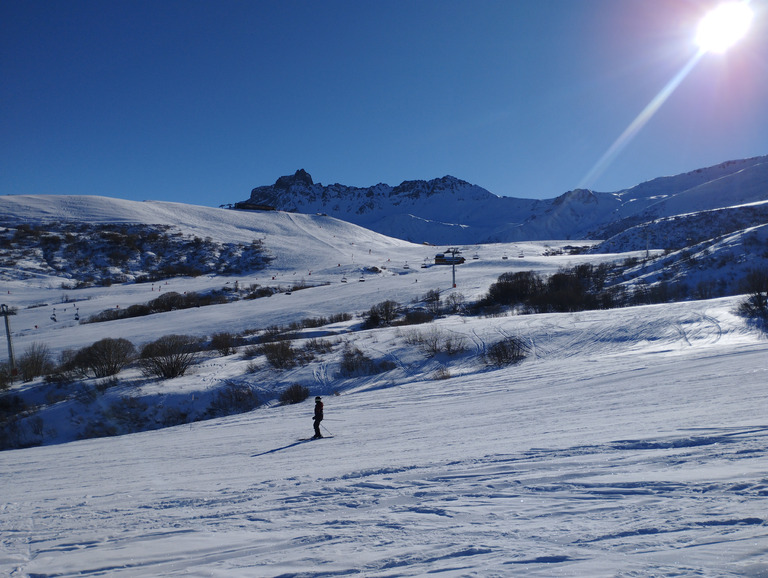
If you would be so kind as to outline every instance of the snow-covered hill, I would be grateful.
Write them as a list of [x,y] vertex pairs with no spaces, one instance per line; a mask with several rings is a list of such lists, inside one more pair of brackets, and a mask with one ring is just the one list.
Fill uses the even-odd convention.
[[[358,315],[386,300],[426,308],[425,294],[438,292],[443,303],[477,300],[502,273],[532,270],[547,275],[570,265],[640,259],[645,253],[571,255],[567,240],[463,246],[467,262],[457,267],[454,288],[451,267],[431,265],[436,248],[396,240],[326,216],[222,210],[167,203],[134,203],[96,197],[1,197],[2,227],[42,227],[63,222],[164,225],[185,236],[227,244],[262,239],[272,259],[256,271],[76,288],[65,286],[69,279],[9,267],[0,278],[1,301],[18,311],[10,320],[17,355],[42,342],[56,355],[108,337],[127,339],[138,346],[169,334],[191,334],[204,339],[224,331],[244,337],[235,354],[205,351],[186,375],[172,379],[154,379],[129,366],[113,380],[81,378],[71,382],[15,382],[1,401],[18,398],[30,403],[15,428],[4,431],[43,446],[0,452],[0,574],[12,576],[424,576],[597,576],[637,575],[760,576],[766,573],[768,475],[763,452],[768,432],[764,417],[767,343],[762,335],[733,313],[741,297],[576,313],[528,315],[466,316],[445,307],[443,316],[430,324],[364,329]],[[255,284],[280,290],[270,296],[92,324],[77,321],[107,310],[123,310],[170,292],[235,291]],[[290,333],[291,346],[308,354],[296,365],[278,370],[248,346],[276,330]],[[325,440],[299,442],[311,433],[311,402],[278,406],[276,396],[294,383],[325,399]],[[197,421],[229,389],[256,393],[263,405],[248,413]],[[518,365],[489,366],[486,352],[513,336],[527,345],[528,358]],[[341,372],[346,350],[368,357],[381,371],[357,375]],[[74,440],[87,433],[117,434],[164,420],[175,427],[98,439]],[[301,324],[301,320],[350,314],[322,324]]]
[[575,189],[556,198],[541,201],[497,196],[482,188],[451,176],[425,181],[406,181],[395,187],[383,184],[363,188],[315,183],[306,171],[300,170],[293,175],[280,177],[274,185],[256,187],[249,199],[236,205],[242,209],[272,207],[283,211],[327,214],[396,238],[440,244],[466,244],[555,239],[606,239],[632,226],[659,218],[768,200],[768,156],[734,161],[676,176],[658,178],[612,194]]
[[[464,358],[453,376],[434,378],[437,368],[453,365],[445,356],[430,360],[407,346],[396,329],[355,336],[356,346],[393,358],[401,378],[385,374],[344,386],[333,381],[331,371],[314,376],[313,393],[325,394],[325,440],[298,442],[311,433],[311,403],[255,410],[249,413],[152,432],[0,453],[3,487],[0,573],[12,576],[326,576],[331,575],[392,576],[541,576],[694,575],[708,577],[762,576],[766,573],[768,472],[763,455],[768,433],[764,417],[767,344],[732,315],[733,300],[601,312],[466,321],[455,316],[440,323],[441,330],[466,336],[472,351],[507,334],[522,334],[536,347],[533,359],[513,368],[463,372],[472,362]],[[221,359],[216,371],[200,367],[194,379],[162,384],[164,402],[193,395],[199,381],[233,374],[235,360]]]
[[339,257],[353,254],[355,243],[383,248],[409,246],[407,242],[389,238],[352,224],[329,218],[280,212],[262,213],[251,213],[176,203],[151,201],[137,202],[104,197],[85,196],[20,195],[0,197],[0,226],[14,226],[19,224],[70,223],[89,223],[166,225],[190,237],[210,238],[218,242],[239,242],[248,243],[255,239],[263,241],[273,256],[281,260],[282,266],[297,269],[327,266],[338,263]]

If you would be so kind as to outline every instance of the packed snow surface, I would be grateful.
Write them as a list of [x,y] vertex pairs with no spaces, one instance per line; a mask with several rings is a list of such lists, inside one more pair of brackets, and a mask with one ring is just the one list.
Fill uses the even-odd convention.
[[[768,341],[733,314],[738,298],[602,311],[491,318],[448,316],[435,322],[440,331],[462,336],[470,347],[462,356],[428,358],[407,343],[407,327],[345,334],[356,346],[392,360],[396,369],[376,376],[338,382],[327,365],[294,370],[285,380],[315,379],[311,389],[324,395],[326,440],[300,441],[312,434],[312,403],[264,407],[245,414],[119,437],[85,440],[0,453],[0,575],[40,577],[65,576],[376,576],[768,576],[768,419],[765,414],[768,377]],[[356,254],[337,264],[342,251],[330,247],[311,276],[333,284],[254,301],[89,326],[45,320],[61,291],[51,279],[7,282],[4,298],[21,309],[13,321],[22,345],[45,339],[54,350],[87,344],[107,335],[149,340],[182,329],[205,332],[286,322],[291,316],[364,309],[389,297],[403,301],[433,288],[450,291],[450,267],[417,267],[430,249],[375,237],[345,238]],[[568,262],[565,257],[542,257],[544,245],[478,247],[481,258],[457,268],[458,288],[474,298],[506,268],[552,270]],[[68,291],[84,310],[101,311],[105,302],[142,302],[155,288],[129,285]],[[503,368],[481,366],[478,357],[489,345],[510,334],[526,340],[532,353],[522,364]],[[198,368],[190,375],[161,384],[165,388],[204,387],[206,382],[227,377],[243,360],[235,355]],[[278,259],[258,278],[308,276],[308,261]],[[226,282],[220,278],[171,281],[192,289]],[[390,267],[358,283],[359,267],[384,263]],[[319,222],[303,216],[284,216],[300,223],[320,240]],[[501,261],[501,254],[525,249],[526,258]],[[350,276],[350,283],[339,283],[340,269]]]

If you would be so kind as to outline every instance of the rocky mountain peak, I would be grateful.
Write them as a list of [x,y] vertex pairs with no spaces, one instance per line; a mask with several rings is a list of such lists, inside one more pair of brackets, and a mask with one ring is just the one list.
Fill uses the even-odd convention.
[[587,189],[574,189],[576,190],[569,191],[552,200],[554,205],[560,205],[568,203],[590,204],[594,204],[598,202],[597,196],[591,191]]
[[284,190],[288,190],[296,185],[303,185],[306,187],[311,187],[314,183],[310,174],[303,169],[299,169],[293,175],[283,176],[279,177],[273,186],[275,189]]

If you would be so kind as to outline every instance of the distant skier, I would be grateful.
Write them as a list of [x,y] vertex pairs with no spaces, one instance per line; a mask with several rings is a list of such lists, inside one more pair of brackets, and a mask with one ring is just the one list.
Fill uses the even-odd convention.
[[315,399],[315,403],[313,421],[314,430],[315,434],[312,439],[322,438],[323,437],[320,431],[320,424],[323,419],[323,405],[321,397],[317,396]]

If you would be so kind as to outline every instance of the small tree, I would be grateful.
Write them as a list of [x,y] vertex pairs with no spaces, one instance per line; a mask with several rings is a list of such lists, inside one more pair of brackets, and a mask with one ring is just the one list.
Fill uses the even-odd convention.
[[185,308],[185,297],[176,292],[171,291],[162,294],[162,295],[147,304],[152,312],[166,312]]
[[139,358],[139,364],[144,374],[148,376],[153,376],[168,379],[184,375],[191,365],[196,361],[198,354],[198,341],[195,337],[187,335],[166,335],[155,341],[147,344],[142,347]]
[[441,302],[441,295],[439,289],[432,289],[425,294],[423,298],[427,309],[432,315],[437,316],[440,314]]
[[543,291],[545,284],[543,280],[539,275],[532,271],[505,272],[489,288],[488,293],[483,300],[483,305],[490,305],[494,304],[505,305],[515,305],[524,303],[531,298],[537,296]]
[[451,292],[445,300],[447,306],[451,313],[457,313],[461,311],[464,306],[465,301],[465,297],[462,293],[458,292]]

